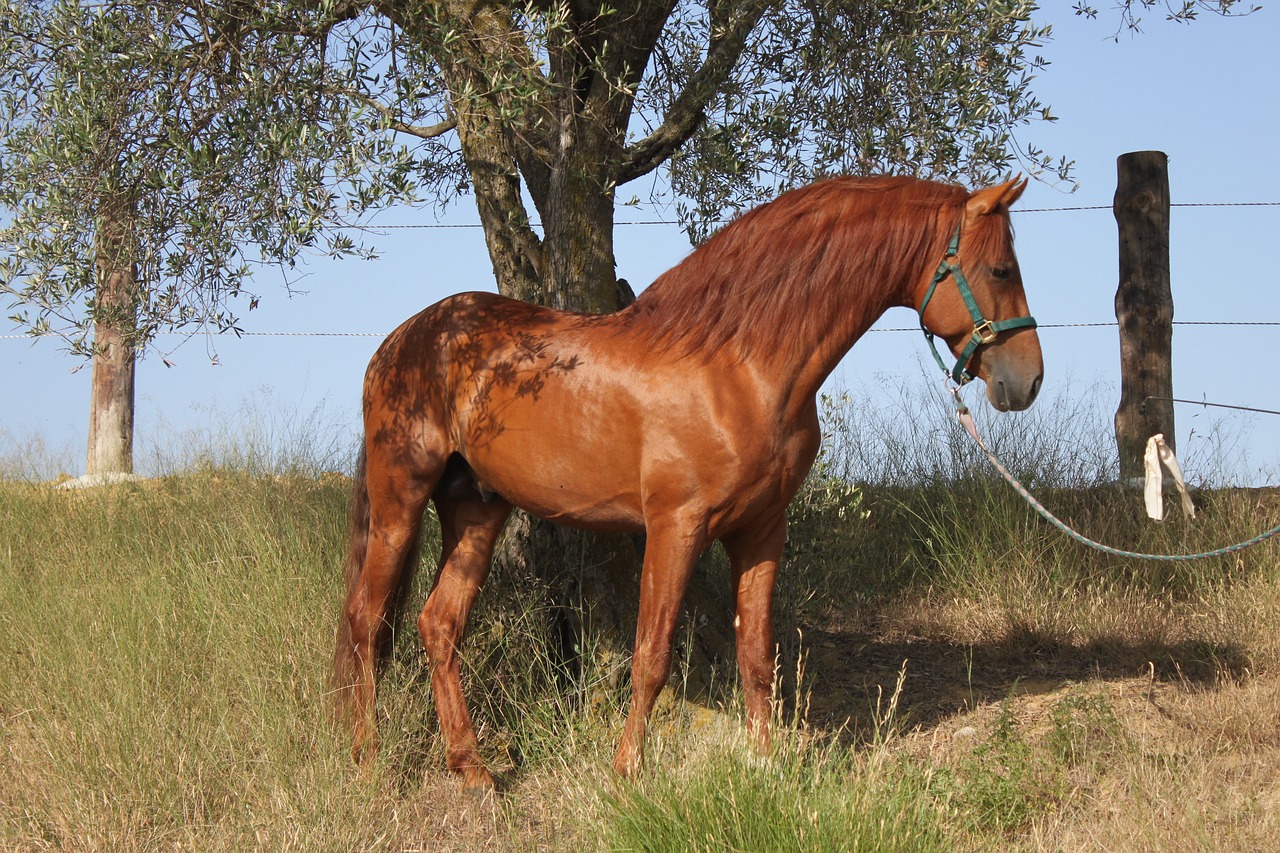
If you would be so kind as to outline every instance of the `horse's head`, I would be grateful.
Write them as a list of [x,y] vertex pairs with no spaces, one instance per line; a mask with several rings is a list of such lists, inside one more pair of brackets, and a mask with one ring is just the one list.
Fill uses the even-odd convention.
[[918,303],[922,326],[931,342],[934,335],[944,340],[957,360],[953,369],[940,362],[959,384],[975,376],[984,380],[990,405],[1002,411],[1027,409],[1035,399],[1042,381],[1043,363],[1034,321],[1029,314],[1018,263],[1014,250],[1008,208],[1022,194],[1027,182],[1016,180],[972,193],[964,205],[962,217],[943,259],[930,278]]

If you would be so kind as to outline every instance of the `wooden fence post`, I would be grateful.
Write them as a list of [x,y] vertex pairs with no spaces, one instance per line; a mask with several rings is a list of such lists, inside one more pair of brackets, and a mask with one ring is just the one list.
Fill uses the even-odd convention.
[[1171,357],[1173,306],[1170,281],[1169,236],[1170,194],[1166,154],[1158,151],[1124,153],[1117,160],[1118,181],[1113,206],[1119,234],[1119,284],[1115,299],[1115,311],[1119,326],[1121,369],[1121,396],[1114,423],[1119,455],[1120,481],[1127,484],[1142,483],[1144,446],[1151,435],[1162,432],[1171,449],[1175,444]]

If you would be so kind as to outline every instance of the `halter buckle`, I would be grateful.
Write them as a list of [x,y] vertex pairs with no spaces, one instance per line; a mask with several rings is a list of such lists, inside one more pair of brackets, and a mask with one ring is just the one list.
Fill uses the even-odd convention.
[[994,329],[992,321],[983,319],[980,323],[976,324],[971,335],[979,344],[984,345],[994,342],[998,336],[998,331]]

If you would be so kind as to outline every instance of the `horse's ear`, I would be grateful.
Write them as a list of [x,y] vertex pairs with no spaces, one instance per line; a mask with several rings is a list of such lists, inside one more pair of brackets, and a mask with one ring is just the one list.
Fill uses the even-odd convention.
[[966,204],[966,217],[972,219],[995,212],[1002,204],[1007,208],[1017,201],[1025,189],[1029,179],[1023,179],[1020,174],[1008,182],[973,193]]

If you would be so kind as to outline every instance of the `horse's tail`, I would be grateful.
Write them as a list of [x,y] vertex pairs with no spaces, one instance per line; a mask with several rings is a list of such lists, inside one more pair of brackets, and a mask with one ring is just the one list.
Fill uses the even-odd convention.
[[363,442],[357,460],[348,515],[349,543],[345,569],[345,592],[338,622],[335,653],[331,677],[331,687],[334,692],[339,710],[344,710],[350,699],[357,677],[355,656],[348,605],[363,570],[370,530],[370,506],[366,476],[366,454]]

